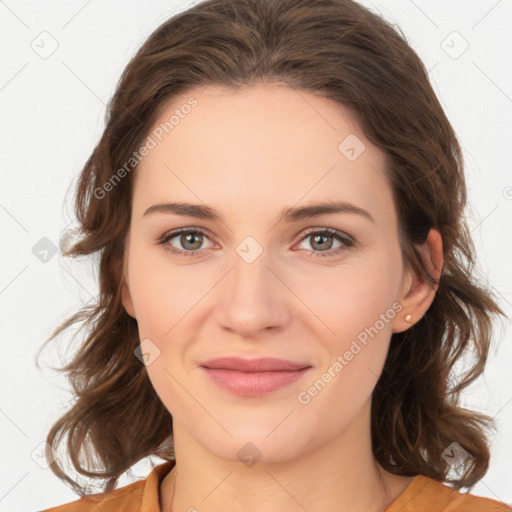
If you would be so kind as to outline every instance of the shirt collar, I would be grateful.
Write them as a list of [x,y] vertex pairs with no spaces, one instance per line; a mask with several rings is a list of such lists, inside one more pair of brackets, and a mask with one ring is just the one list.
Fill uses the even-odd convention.
[[147,477],[144,485],[140,508],[140,512],[161,512],[160,499],[160,487],[161,483],[165,477],[172,469],[175,465],[175,461],[171,460],[154,467],[153,469]]

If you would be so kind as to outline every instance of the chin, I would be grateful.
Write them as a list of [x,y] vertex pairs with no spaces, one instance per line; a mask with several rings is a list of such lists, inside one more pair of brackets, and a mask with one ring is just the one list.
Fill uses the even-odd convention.
[[307,433],[307,429],[297,430],[292,423],[293,412],[287,419],[283,420],[286,415],[281,415],[278,421],[255,422],[251,421],[240,424],[234,425],[224,421],[223,425],[228,430],[229,434],[219,428],[216,435],[212,438],[212,431],[192,434],[197,438],[202,438],[204,447],[214,455],[234,462],[240,462],[249,468],[257,464],[273,464],[291,460],[310,450],[315,440],[313,436],[316,432]]

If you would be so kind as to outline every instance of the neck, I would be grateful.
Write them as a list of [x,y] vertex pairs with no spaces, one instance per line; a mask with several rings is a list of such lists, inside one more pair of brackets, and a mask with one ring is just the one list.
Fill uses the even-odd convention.
[[[248,467],[238,461],[217,457],[198,443],[180,423],[173,424],[176,459],[176,466],[163,482],[160,489],[162,512],[183,512],[207,508],[211,512],[223,512],[227,509],[251,512],[281,512],[291,510],[322,510],[326,512],[345,510],[356,512],[383,512],[401,493],[413,478],[393,475],[385,471],[378,465],[373,456],[369,431],[362,435],[363,430],[358,422],[354,422],[347,430],[329,442],[319,445],[292,458],[275,462],[257,462],[254,466]],[[361,419],[369,419],[369,408],[364,408]]]

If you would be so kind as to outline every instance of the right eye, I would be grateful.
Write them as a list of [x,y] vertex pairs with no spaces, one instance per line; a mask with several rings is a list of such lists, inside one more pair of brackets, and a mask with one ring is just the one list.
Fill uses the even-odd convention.
[[[161,238],[158,243],[163,245],[165,250],[169,251],[172,253],[189,257],[195,256],[200,254],[204,251],[199,249],[203,243],[205,238],[209,240],[205,232],[196,228],[192,229],[188,228],[189,229],[182,229],[165,234]],[[170,243],[173,239],[178,237],[177,242],[182,248],[178,248]]]

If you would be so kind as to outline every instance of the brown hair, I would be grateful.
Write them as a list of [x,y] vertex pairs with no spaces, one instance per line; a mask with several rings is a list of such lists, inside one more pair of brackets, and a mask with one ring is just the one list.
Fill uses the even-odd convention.
[[[433,90],[423,63],[406,41],[387,21],[351,0],[207,0],[169,19],[154,31],[125,68],[107,109],[105,130],[78,178],[75,207],[80,237],[71,247],[61,247],[65,256],[82,256],[99,253],[99,296],[96,304],[84,307],[57,328],[47,342],[78,321],[85,336],[73,359],[59,371],[66,372],[76,397],[72,407],[51,427],[46,442],[55,449],[67,434],[67,452],[76,470],[82,475],[103,480],[105,493],[114,489],[119,477],[139,460],[151,455],[173,460],[172,419],[150,383],[146,368],[133,353],[140,343],[136,321],[127,314],[121,302],[124,244],[130,221],[134,168],[105,194],[98,192],[143,143],[158,116],[173,98],[196,86],[219,85],[236,89],[259,82],[286,82],[291,87],[319,94],[349,107],[356,115],[365,136],[387,156],[387,173],[399,215],[400,242],[405,263],[434,285],[415,245],[424,243],[430,227],[441,231],[445,262],[435,298],[425,315],[407,331],[393,334],[383,372],[373,392],[371,428],[374,456],[381,466],[392,473],[411,476],[419,474],[452,483],[456,488],[473,486],[487,471],[490,456],[485,430],[495,427],[490,417],[458,407],[459,393],[483,372],[490,344],[493,314],[504,314],[487,290],[473,279],[474,247],[462,213],[467,200],[462,155],[456,136]],[[452,478],[442,453],[454,440],[469,453],[462,470]],[[52,471],[82,496],[87,491],[64,472],[47,447],[47,456]],[[453,366],[468,354],[473,356],[470,368],[456,379]]]

